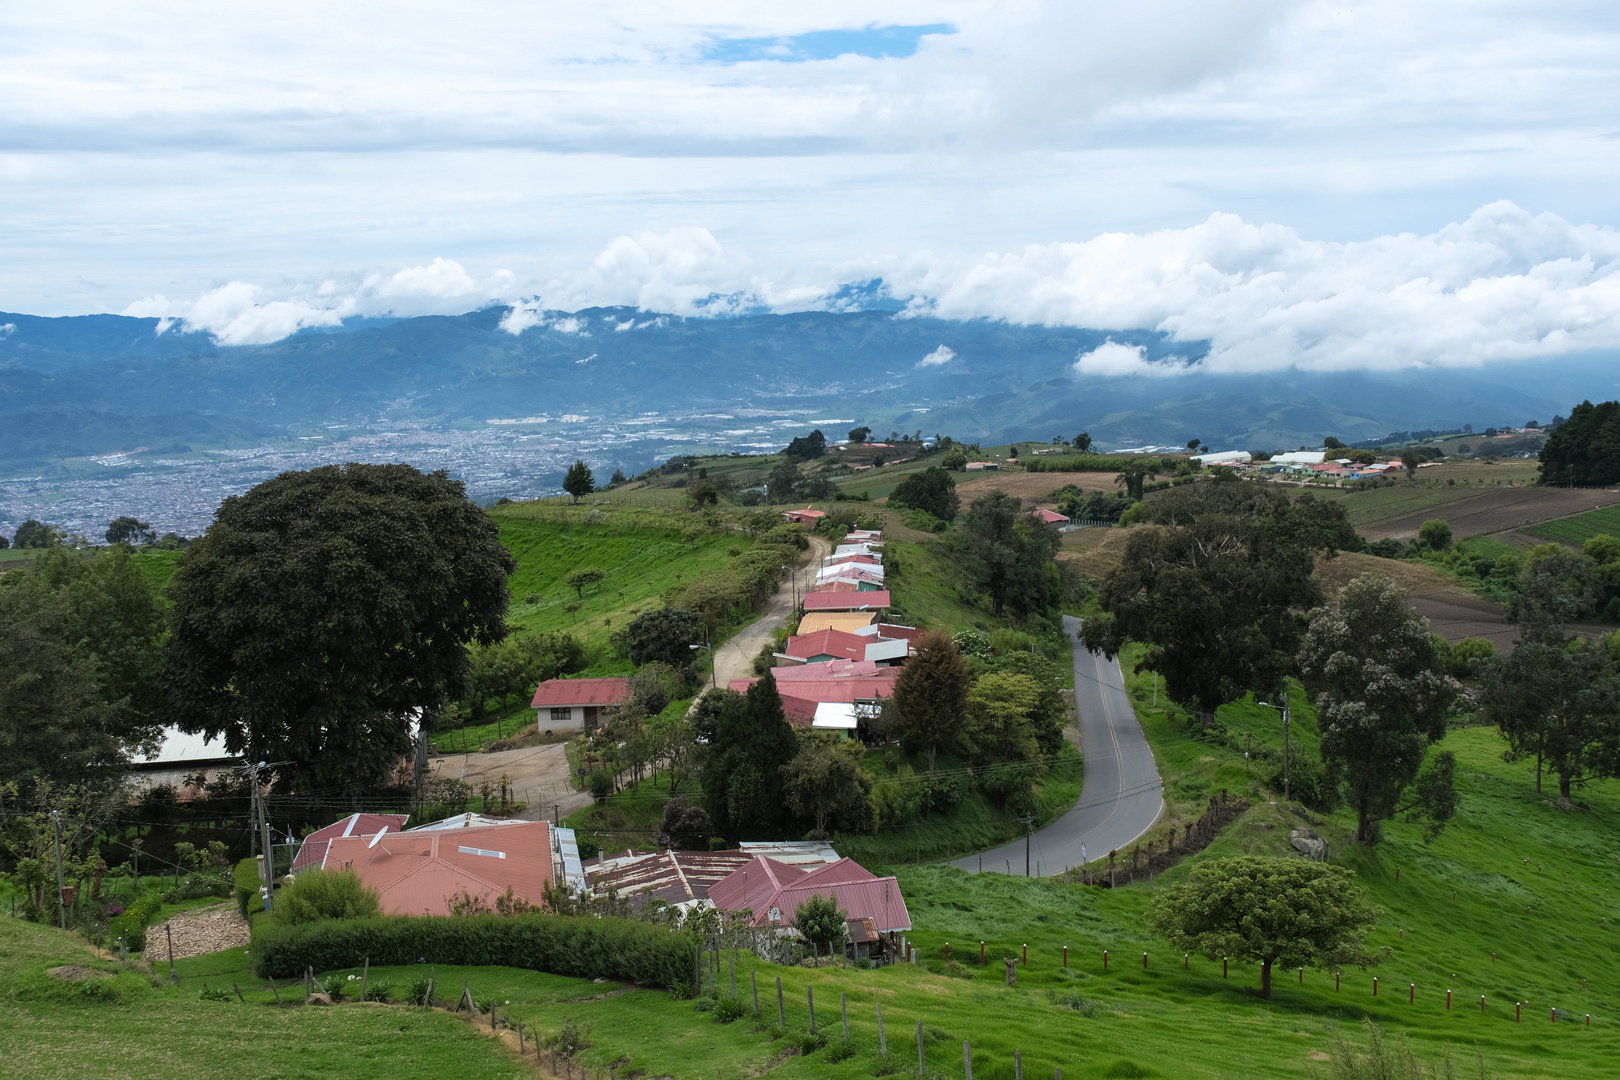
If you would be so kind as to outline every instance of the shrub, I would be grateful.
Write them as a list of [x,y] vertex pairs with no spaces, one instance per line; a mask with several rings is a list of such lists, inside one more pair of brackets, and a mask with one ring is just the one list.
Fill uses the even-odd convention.
[[713,1006],[713,1013],[715,1021],[722,1024],[727,1024],[742,1018],[748,1010],[740,998],[727,996],[718,999]]
[[[332,871],[315,868],[303,871],[293,882],[277,891],[271,915],[271,923],[286,926],[340,919],[369,918],[377,915],[380,910],[378,894],[365,886],[353,870]],[[348,965],[315,965],[328,968]]]
[[365,988],[365,1000],[372,1002],[385,1002],[389,1000],[392,989],[391,981],[385,979],[367,980]]
[[425,1005],[432,1004],[429,1000],[429,991],[433,980],[429,977],[417,977],[410,982],[407,994],[407,1002],[414,1005]]
[[824,1060],[834,1063],[846,1060],[854,1056],[856,1051],[850,1042],[840,1042],[833,1045],[826,1054]]
[[[463,966],[506,965],[568,976],[612,979],[665,988],[692,977],[693,945],[689,936],[662,926],[616,918],[570,917],[534,914],[511,917],[484,915],[457,918],[424,916],[334,920],[270,928],[256,939],[253,954],[254,971],[259,977],[288,978],[309,969],[332,970],[358,966],[366,956],[377,967],[413,964],[423,957],[435,963]],[[419,998],[413,983],[413,1000]]]
[[807,1032],[797,1037],[796,1044],[800,1053],[807,1056],[825,1047],[827,1041],[825,1035],[818,1032],[814,1033]]
[[[205,985],[198,993],[199,1000],[217,1002],[229,1002],[232,997],[231,992],[222,988],[212,988]],[[98,982],[101,980],[92,980]]]

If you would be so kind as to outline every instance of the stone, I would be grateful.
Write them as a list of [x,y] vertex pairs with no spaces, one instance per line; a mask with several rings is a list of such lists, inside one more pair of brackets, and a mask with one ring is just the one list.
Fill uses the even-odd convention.
[[1312,861],[1324,862],[1328,861],[1328,845],[1312,830],[1302,827],[1291,830],[1289,837],[1291,846]]
[[1009,958],[1004,961],[1006,968],[1006,985],[1013,986],[1016,984],[1016,976],[1017,960]]
[[593,510],[588,514],[586,519],[587,523],[600,523],[608,520],[607,515],[601,511],[597,510]]
[[306,1004],[310,1005],[329,1006],[333,1004],[331,999],[326,993],[312,993],[307,999]]
[[1556,804],[1558,808],[1566,812],[1573,812],[1574,806],[1570,798],[1566,796],[1560,796]]

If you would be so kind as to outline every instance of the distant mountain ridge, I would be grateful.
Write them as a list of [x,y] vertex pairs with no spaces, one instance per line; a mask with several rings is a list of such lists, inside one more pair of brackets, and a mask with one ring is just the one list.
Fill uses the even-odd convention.
[[299,334],[269,345],[222,346],[206,335],[148,318],[101,315],[55,318],[0,313],[0,463],[13,470],[64,458],[170,443],[222,445],[339,424],[355,428],[398,422],[458,428],[532,416],[579,415],[611,422],[683,414],[683,425],[722,443],[740,415],[846,419],[878,430],[939,431],[974,441],[1046,440],[1087,430],[1105,448],[1201,438],[1213,447],[1268,449],[1318,443],[1328,433],[1350,441],[1400,429],[1547,420],[1585,396],[1615,395],[1613,358],[1463,370],[1208,375],[1198,371],[1157,378],[1077,376],[1075,358],[1110,340],[1144,349],[1147,359],[1202,355],[1205,349],[1152,331],[1030,327],[985,320],[958,322],[878,310],[681,319],[622,307],[533,314],[544,322],[514,335],[501,327],[513,309],[493,306],[461,315],[379,320]]

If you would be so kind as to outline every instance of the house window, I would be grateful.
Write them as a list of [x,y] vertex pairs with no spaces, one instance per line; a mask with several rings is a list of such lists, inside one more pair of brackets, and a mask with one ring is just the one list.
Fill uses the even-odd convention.
[[550,711],[551,719],[554,724],[564,724],[569,723],[572,719],[572,707],[553,707]]

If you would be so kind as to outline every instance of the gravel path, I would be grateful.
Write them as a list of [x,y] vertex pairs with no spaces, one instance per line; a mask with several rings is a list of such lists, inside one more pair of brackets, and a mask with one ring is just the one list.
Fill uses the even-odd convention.
[[814,587],[816,569],[832,550],[831,545],[822,538],[811,536],[808,562],[798,566],[770,601],[760,618],[740,631],[716,651],[714,682],[723,686],[731,680],[753,676],[753,660],[775,631],[785,625],[794,611],[794,599]]
[[154,925],[147,932],[147,955],[153,962],[166,961],[168,957],[168,938],[165,932],[166,925],[173,937],[173,956],[177,959],[202,955],[248,946],[250,938],[249,926],[234,904],[223,904],[179,913],[170,918],[167,923]]

